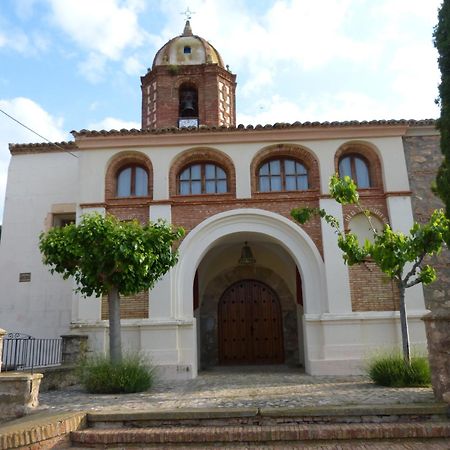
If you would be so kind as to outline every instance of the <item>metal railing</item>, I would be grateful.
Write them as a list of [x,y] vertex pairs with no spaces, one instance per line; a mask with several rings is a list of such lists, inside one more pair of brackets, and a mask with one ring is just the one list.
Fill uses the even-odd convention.
[[56,338],[52,339],[48,338],[37,338],[21,333],[9,333],[4,337],[3,342],[2,364],[1,371],[24,370],[29,370],[33,371],[34,368],[39,368],[60,365],[62,360],[62,338]]

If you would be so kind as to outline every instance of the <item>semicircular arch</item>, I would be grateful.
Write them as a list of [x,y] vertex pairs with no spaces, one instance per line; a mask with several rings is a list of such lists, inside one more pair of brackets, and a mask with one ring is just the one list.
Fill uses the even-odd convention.
[[299,270],[303,283],[304,314],[319,314],[330,310],[327,302],[324,264],[319,251],[310,237],[303,229],[288,219],[278,214],[268,211],[250,208],[233,210],[217,214],[208,218],[195,227],[184,239],[179,248],[179,261],[174,269],[172,283],[175,302],[178,308],[177,315],[184,317],[193,317],[193,305],[192,286],[197,268],[208,251],[227,236],[242,232],[262,235],[281,246],[291,257]]
[[150,159],[146,154],[135,151],[125,151],[118,153],[111,157],[106,166],[105,181],[105,198],[106,200],[117,197],[117,176],[120,169],[130,165],[135,165],[143,167],[147,171],[148,177],[148,196],[152,198],[153,190],[153,167]]
[[335,172],[339,173],[339,163],[340,159],[347,155],[356,155],[360,156],[367,161],[370,179],[372,188],[383,188],[383,181],[379,149],[371,143],[364,141],[356,140],[352,140],[341,145],[335,153]]
[[191,164],[198,163],[214,163],[223,169],[224,169],[227,175],[228,187],[228,193],[235,195],[236,189],[236,177],[234,164],[232,160],[228,155],[221,151],[213,148],[205,147],[188,149],[177,155],[172,162],[169,171],[169,193],[171,197],[177,195],[177,178],[182,169]]
[[282,158],[290,158],[301,162],[305,167],[308,173],[308,177],[309,189],[319,189],[320,184],[319,163],[317,158],[311,150],[297,144],[278,144],[262,148],[254,156],[250,166],[252,182],[252,193],[258,192],[258,170],[263,163],[271,159]]

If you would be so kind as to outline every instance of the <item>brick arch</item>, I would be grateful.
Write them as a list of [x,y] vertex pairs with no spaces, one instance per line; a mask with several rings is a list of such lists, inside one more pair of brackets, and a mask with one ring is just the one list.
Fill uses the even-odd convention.
[[[236,189],[236,178],[234,164],[230,157],[224,153],[218,150],[210,148],[193,148],[185,151],[176,157],[176,159],[172,162],[169,173],[169,193],[171,197],[177,195],[177,177],[182,170],[189,165],[196,163],[214,163],[221,167],[227,173],[228,189],[228,194],[232,194],[235,195]],[[212,194],[215,195],[222,195],[220,194]]]
[[319,164],[317,159],[312,152],[302,146],[291,144],[279,144],[264,148],[257,153],[253,159],[250,166],[252,193],[258,192],[258,172],[259,168],[265,161],[279,157],[287,157],[295,159],[302,163],[306,167],[308,174],[309,189],[319,189],[320,185]]
[[236,282],[246,279],[252,279],[263,282],[276,292],[281,306],[283,325],[283,331],[285,358],[285,363],[292,365],[297,365],[303,361],[299,361],[297,309],[296,298],[280,275],[267,267],[257,266],[251,267],[238,266],[224,270],[207,284],[200,298],[200,355],[202,367],[218,365],[218,306],[220,298],[226,289]]
[[383,187],[381,164],[379,157],[375,148],[370,144],[364,142],[355,141],[344,144],[340,146],[335,155],[335,172],[338,173],[339,160],[344,156],[353,154],[362,156],[368,164],[369,168],[369,173],[371,184],[371,188],[375,188],[382,189]]
[[191,77],[187,76],[184,76],[177,79],[174,86],[178,91],[182,85],[189,85],[194,87],[197,89],[199,89],[198,83]]
[[152,198],[153,190],[153,170],[151,161],[145,154],[134,151],[124,151],[113,156],[108,164],[105,176],[105,200],[117,198],[116,191],[117,193],[117,176],[120,169],[125,166],[135,164],[143,167],[147,170],[148,176],[148,197]]

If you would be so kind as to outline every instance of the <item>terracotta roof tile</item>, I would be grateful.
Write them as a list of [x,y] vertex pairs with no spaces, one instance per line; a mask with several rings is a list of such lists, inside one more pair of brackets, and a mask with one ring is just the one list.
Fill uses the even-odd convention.
[[[260,125],[244,125],[240,124],[235,127],[228,127],[224,126],[216,127],[209,127],[201,124],[199,127],[179,128],[175,127],[154,129],[142,129],[98,130],[100,131],[83,129],[79,131],[74,130],[70,133],[76,138],[83,137],[122,136],[138,135],[187,134],[199,133],[222,132],[233,133],[233,132],[270,130],[274,129],[303,128],[336,128],[367,127],[394,126],[427,127],[436,125],[436,119],[410,120],[403,119],[399,120],[344,121],[322,122],[297,122],[291,123],[279,122],[272,124]],[[34,151],[39,152],[44,150],[49,151],[61,151],[60,147],[70,151],[77,148],[75,141],[54,143],[58,146],[48,143],[9,144],[10,153],[31,153]]]
[[320,122],[298,122],[290,123],[278,122],[274,124],[258,125],[249,125],[245,126],[240,124],[235,127],[225,127],[227,126],[211,127],[200,125],[199,127],[179,128],[176,127],[152,129],[143,129],[99,130],[101,131],[83,129],[79,131],[73,131],[71,132],[74,137],[90,137],[103,136],[153,134],[183,134],[209,132],[227,132],[261,130],[297,128],[333,128],[356,127],[401,126],[432,126],[436,124],[436,119],[412,120],[401,119],[401,120],[346,121]]
[[9,143],[9,149],[11,154],[18,152],[24,153],[25,149],[27,151],[25,153],[42,152],[44,150],[50,152],[52,151],[57,152],[61,152],[61,148],[69,151],[73,151],[77,149],[77,144],[73,141],[65,142],[64,140],[63,142],[47,143],[49,142],[41,143],[37,143],[15,144]]

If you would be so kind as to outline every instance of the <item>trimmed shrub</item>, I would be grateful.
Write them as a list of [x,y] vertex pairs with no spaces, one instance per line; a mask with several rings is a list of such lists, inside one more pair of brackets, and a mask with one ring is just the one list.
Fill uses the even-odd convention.
[[431,385],[431,376],[429,364],[427,357],[423,356],[411,356],[411,366],[405,362],[402,354],[397,353],[375,356],[369,363],[367,371],[370,378],[377,385],[392,387],[426,387]]
[[80,382],[89,393],[115,394],[118,393],[132,393],[146,391],[153,385],[154,377],[154,370],[150,363],[142,357],[138,355],[125,355],[121,363],[117,364],[113,364],[107,356],[97,355],[80,363],[78,371]]

